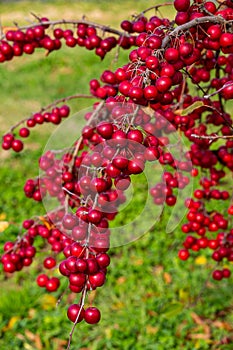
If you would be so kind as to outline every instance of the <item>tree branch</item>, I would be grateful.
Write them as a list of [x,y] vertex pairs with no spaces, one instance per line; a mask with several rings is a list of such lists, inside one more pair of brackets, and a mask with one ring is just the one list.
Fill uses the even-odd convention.
[[228,23],[232,23],[232,19],[231,21],[226,21],[223,17],[219,16],[204,16],[206,17],[202,17],[194,19],[190,21],[175,28],[174,30],[167,34],[163,40],[162,44],[162,48],[165,48],[169,42],[172,38],[172,37],[176,36],[179,32],[188,30],[189,29],[200,24],[207,23],[218,23],[223,24]]

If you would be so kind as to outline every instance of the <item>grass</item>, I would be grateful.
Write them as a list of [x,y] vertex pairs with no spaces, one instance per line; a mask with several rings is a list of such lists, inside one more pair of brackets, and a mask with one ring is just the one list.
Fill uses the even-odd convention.
[[[134,242],[111,250],[111,263],[106,284],[103,288],[89,294],[88,301],[102,310],[102,319],[99,325],[93,326],[82,323],[78,325],[74,335],[71,350],[181,350],[205,349],[222,350],[231,350],[231,344],[220,344],[221,340],[233,333],[232,294],[232,281],[214,282],[209,278],[213,267],[208,261],[208,257],[204,252],[199,260],[195,254],[188,263],[177,260],[177,252],[184,236],[179,229],[166,234],[166,224],[172,211],[166,210],[162,216],[163,220],[150,228],[148,232]],[[79,49],[72,50],[65,47],[61,52],[53,53],[47,57],[41,52],[31,57],[19,58],[0,66],[0,132],[4,133],[12,124],[57,99],[75,93],[88,93],[88,81],[92,78],[97,78],[105,68],[114,68],[114,52],[102,62],[90,52]],[[35,280],[42,267],[34,263],[30,267],[9,278],[0,275],[0,348],[12,350],[64,350],[71,326],[66,316],[67,305],[78,299],[72,294],[65,296],[56,309],[56,302],[59,292],[54,295],[47,294],[36,286]],[[0,233],[0,244],[14,238],[18,233],[18,225],[25,218],[44,213],[44,207],[24,198],[22,188],[26,178],[38,176],[38,160],[53,128],[47,126],[33,130],[22,154],[16,155],[0,151],[0,187],[1,195],[0,210],[1,220],[12,223],[6,231]],[[9,25],[14,20],[23,23],[29,18],[30,11],[53,18],[81,16],[88,13],[88,19],[117,26],[119,20],[129,18],[132,13],[139,12],[146,6],[144,1],[122,1],[112,2],[110,7],[108,1],[57,1],[18,2],[2,1],[0,5],[1,20],[4,25]],[[144,204],[147,198],[147,180],[143,175],[134,178],[134,195],[132,200],[114,221],[114,234],[119,235],[123,223],[129,223],[139,217],[126,233],[133,233],[140,228],[144,234],[144,221],[138,215],[143,212]],[[91,100],[79,100],[71,103],[72,114],[91,105]],[[149,202],[147,215],[159,217],[158,208]],[[39,252],[38,258],[42,263],[45,252],[40,240],[37,244]],[[128,52],[121,52],[119,65],[126,61]],[[155,1],[147,1],[146,7],[152,6]],[[61,279],[62,288],[66,288],[66,281]]]

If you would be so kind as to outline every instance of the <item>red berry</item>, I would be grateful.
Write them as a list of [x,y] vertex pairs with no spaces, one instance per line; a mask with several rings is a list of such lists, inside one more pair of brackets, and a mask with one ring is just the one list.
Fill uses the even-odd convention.
[[182,260],[187,260],[188,259],[190,255],[188,250],[186,249],[181,249],[178,254],[179,258]]
[[48,257],[44,260],[43,264],[45,268],[50,269],[54,268],[56,265],[56,260],[52,257]]
[[71,305],[70,305],[67,311],[67,315],[70,321],[74,323],[78,323],[82,321],[84,317],[85,313],[84,309],[79,305],[77,304],[73,304]]
[[45,274],[40,274],[39,276],[38,274],[37,281],[36,279],[38,286],[43,287],[45,287],[47,282],[49,279],[47,275]]
[[90,307],[86,309],[84,314],[84,318],[87,323],[91,324],[95,324],[99,322],[101,317],[100,311],[96,308],[94,307]]

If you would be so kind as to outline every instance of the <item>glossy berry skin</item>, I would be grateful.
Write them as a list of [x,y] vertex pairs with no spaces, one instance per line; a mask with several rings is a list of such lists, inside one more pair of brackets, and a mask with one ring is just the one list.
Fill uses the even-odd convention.
[[45,287],[48,280],[49,280],[48,276],[44,274],[39,274],[41,275],[38,275],[36,280],[38,285],[38,286],[43,287]]
[[60,283],[59,279],[55,277],[53,277],[47,281],[45,286],[47,291],[50,292],[52,292],[56,291],[59,287]]
[[20,140],[16,139],[14,140],[13,140],[11,145],[12,149],[16,152],[21,152],[23,149],[23,142]]
[[182,260],[187,260],[188,259],[190,255],[188,250],[184,249],[181,249],[178,254],[179,258]]
[[82,321],[84,317],[85,313],[84,309],[83,308],[81,309],[80,305],[76,304],[71,304],[73,305],[70,305],[67,311],[67,316],[71,322],[76,323],[74,322],[78,323]]
[[222,280],[223,276],[223,272],[220,270],[217,270],[213,271],[212,275],[213,279],[218,280],[216,281]]
[[21,128],[19,131],[19,134],[20,136],[25,138],[29,136],[30,132],[29,129],[24,127],[25,128]]
[[100,311],[96,308],[94,307],[90,307],[86,309],[84,314],[84,318],[87,323],[91,324],[95,324],[99,322],[101,317]]
[[190,6],[190,0],[174,0],[174,6],[176,10],[180,12],[184,12],[188,11],[188,10]]
[[98,125],[97,126],[97,132],[105,139],[110,139],[113,133],[113,129],[114,131],[113,124],[104,122]]
[[56,265],[56,260],[52,257],[47,257],[44,261],[43,265],[44,265],[45,268],[50,269],[54,268]]

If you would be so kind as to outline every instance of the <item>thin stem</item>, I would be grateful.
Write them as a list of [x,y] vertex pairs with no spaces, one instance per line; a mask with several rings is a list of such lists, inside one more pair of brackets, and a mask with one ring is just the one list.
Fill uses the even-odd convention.
[[[91,95],[83,94],[74,94],[76,95],[71,95],[57,100],[50,104],[46,106],[41,108],[37,113],[42,113],[58,105],[58,104],[66,102],[73,99],[80,98],[90,98],[94,99],[95,98]],[[18,127],[22,124],[28,121],[28,119],[32,118],[32,117],[34,113],[33,112],[31,116],[24,119],[23,119],[10,128],[9,133],[11,133]]]
[[191,134],[191,138],[192,137],[200,139],[216,140],[219,139],[233,139],[233,135],[222,135],[224,136],[218,135],[203,135]]
[[70,348],[71,343],[74,331],[81,313],[84,306],[86,296],[87,292],[87,286],[86,284],[82,292],[81,300],[80,305],[80,309],[77,316],[73,326],[69,335],[69,337],[68,344],[66,350],[69,350]]
[[135,16],[135,18],[139,18],[142,14],[146,14],[145,13],[150,11],[154,9],[155,9],[156,12],[160,7],[169,6],[175,4],[172,2],[167,2],[167,3],[155,5],[148,8],[142,11],[139,15]]
[[[63,24],[71,24],[75,25],[82,24],[86,24],[102,30],[102,31],[118,35],[119,36],[130,36],[124,32],[118,30],[109,26],[107,26],[92,22],[83,19],[79,20],[67,20],[61,19],[63,20],[50,21],[46,21],[35,23],[33,23],[29,25],[19,27],[17,23],[17,25],[15,24],[16,27],[20,30],[28,30],[26,29],[37,27],[38,25],[42,25],[47,26],[45,25],[53,26]],[[3,34],[0,38],[0,39],[4,39],[5,38],[5,34]]]
[[200,24],[207,23],[219,23],[221,24],[230,23],[233,21],[226,21],[223,17],[219,16],[206,16],[204,17],[196,18],[188,22],[177,27],[165,36],[162,43],[162,48],[165,48],[170,41],[171,41],[172,37],[176,36],[179,32],[183,32],[186,31],[191,28]]

